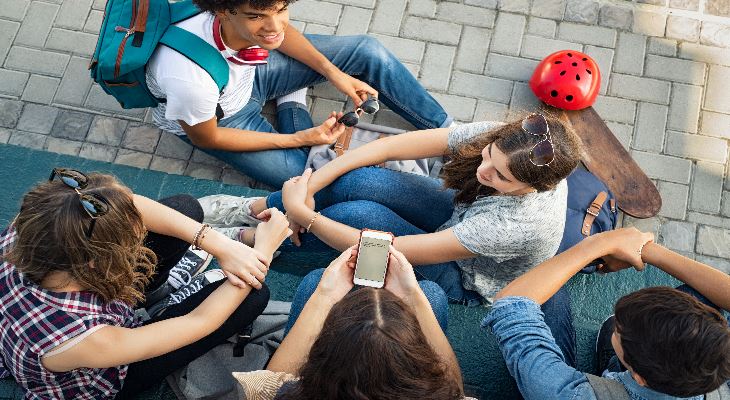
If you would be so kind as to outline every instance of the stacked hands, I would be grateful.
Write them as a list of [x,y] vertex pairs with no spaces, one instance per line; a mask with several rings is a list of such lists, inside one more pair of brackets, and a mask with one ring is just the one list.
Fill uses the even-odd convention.
[[604,273],[615,272],[632,267],[641,272],[645,267],[645,263],[642,259],[642,251],[645,245],[654,241],[654,234],[650,233],[642,232],[632,227],[603,232],[592,237],[598,239],[602,245],[600,253],[602,262],[598,265],[597,270],[600,273]]
[[221,268],[227,277],[235,286],[242,287],[248,285],[256,289],[260,289],[268,272],[274,251],[279,247],[284,240],[292,234],[287,217],[282,212],[275,208],[265,210],[257,216],[262,222],[257,227],[255,234],[255,244],[252,248],[242,243],[220,235],[219,239],[227,241],[226,245],[222,247],[222,254],[217,254]]
[[[317,295],[329,300],[333,304],[339,301],[352,290],[354,277],[355,263],[357,256],[357,245],[353,245],[345,250],[341,255],[331,262],[324,272],[316,290]],[[412,305],[414,300],[422,293],[412,266],[401,252],[397,251],[391,244],[384,288],[398,297],[407,304]]]
[[302,175],[293,177],[284,183],[282,190],[282,201],[289,217],[290,221],[290,227],[292,231],[291,240],[296,246],[300,246],[301,242],[299,238],[299,233],[303,233],[307,230],[304,227],[308,224],[307,213],[313,211],[315,207],[313,193],[309,193],[308,184],[313,171],[309,168],[304,171]]

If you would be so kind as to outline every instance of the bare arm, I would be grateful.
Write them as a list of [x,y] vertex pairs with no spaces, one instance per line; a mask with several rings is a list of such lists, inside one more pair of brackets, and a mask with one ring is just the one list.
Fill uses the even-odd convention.
[[165,354],[201,339],[211,333],[225,321],[251,291],[251,287],[239,288],[226,281],[195,309],[186,315],[161,321],[137,328],[128,328],[109,326],[93,333],[73,347],[57,355],[42,358],[44,366],[53,372],[64,372],[79,368],[109,368],[155,357]]
[[233,128],[219,127],[215,117],[207,121],[191,126],[182,121],[178,121],[183,129],[194,145],[200,148],[242,152],[301,147],[333,143],[344,131],[345,127],[336,123],[336,118],[332,116],[318,126],[291,134],[284,134],[252,131]]
[[[640,232],[633,228],[626,228],[617,230],[605,232],[586,238],[571,248],[545,261],[516,279],[506,286],[495,296],[495,300],[506,296],[521,296],[533,299],[537,304],[542,304],[555,294],[567,281],[587,264],[596,259],[603,257],[608,260],[608,264],[603,271],[608,272],[622,269],[632,265],[641,270],[644,265],[637,251],[641,245],[653,240],[653,234]],[[620,259],[609,258],[608,255],[620,255]]]
[[449,129],[444,128],[410,132],[379,139],[347,152],[342,156],[338,157],[313,173],[309,181],[309,195],[313,195],[347,172],[360,167],[375,165],[391,160],[408,160],[440,156],[447,153]]
[[693,260],[676,253],[662,246],[653,243],[649,243],[643,248],[642,257],[644,261],[659,268],[669,274],[690,286],[706,297],[717,306],[725,310],[730,310],[730,275],[702,263]]
[[339,257],[332,261],[323,274],[315,291],[307,302],[292,328],[275,353],[267,366],[268,371],[287,372],[295,375],[299,375],[299,370],[304,363],[313,345],[320,333],[325,320],[332,307],[348,293],[353,287],[354,263],[352,262],[354,255],[354,247],[345,250]]

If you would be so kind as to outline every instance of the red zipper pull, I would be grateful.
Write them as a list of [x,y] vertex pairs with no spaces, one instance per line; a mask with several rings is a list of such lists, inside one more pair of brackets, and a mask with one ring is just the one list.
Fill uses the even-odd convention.
[[135,28],[134,27],[128,28],[126,28],[122,26],[116,26],[115,29],[116,32],[125,32],[124,40],[125,39],[129,37],[129,36],[135,32]]

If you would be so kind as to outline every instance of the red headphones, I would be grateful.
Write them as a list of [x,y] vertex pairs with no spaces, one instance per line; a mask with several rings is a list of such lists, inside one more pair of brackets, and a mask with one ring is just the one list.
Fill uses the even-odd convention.
[[[267,63],[266,59],[269,54],[268,50],[261,48],[258,46],[252,46],[248,48],[240,50],[235,55],[225,57],[231,62],[238,65],[254,65],[265,64]],[[220,20],[218,16],[215,16],[213,23],[213,36],[216,46],[219,51],[228,53],[222,39],[221,35]]]

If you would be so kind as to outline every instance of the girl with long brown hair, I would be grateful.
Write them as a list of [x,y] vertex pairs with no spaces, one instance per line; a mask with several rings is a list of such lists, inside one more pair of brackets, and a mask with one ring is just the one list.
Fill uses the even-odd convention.
[[[127,398],[154,384],[247,326],[262,312],[269,298],[269,291],[263,283],[273,252],[290,232],[286,218],[279,211],[271,210],[263,215],[268,221],[258,225],[256,246],[252,248],[231,240],[201,223],[204,215],[198,202],[189,195],[177,195],[157,202],[133,193],[110,175],[81,173],[75,170],[55,168],[48,182],[37,185],[24,196],[19,214],[0,237],[0,377],[13,376],[26,392],[27,397],[39,399],[100,399]],[[145,295],[158,289],[166,282],[170,269],[181,259],[191,242],[218,258],[224,274],[229,277],[210,284],[143,324],[135,315],[134,309],[145,304]]]
[[[360,228],[368,228],[396,234],[395,245],[415,265],[418,278],[432,280],[440,285],[452,301],[475,305],[490,299],[513,279],[555,254],[562,238],[567,206],[567,186],[565,179],[577,165],[582,152],[580,141],[568,125],[546,114],[532,114],[509,123],[481,122],[440,129],[412,132],[381,139],[347,152],[313,173],[309,172],[286,183],[282,192],[273,193],[266,198],[239,200],[240,207],[220,207],[206,200],[206,219],[231,214],[237,208],[245,208],[250,215],[272,206],[286,211],[288,217],[309,233],[291,239],[302,247],[285,244],[280,251],[314,251],[329,247],[341,250],[358,241]],[[442,180],[373,167],[385,161],[416,159],[446,155],[449,160],[442,172]],[[559,301],[548,302],[545,308],[549,324],[564,324],[563,315],[569,311],[567,294],[560,292]]]
[[456,358],[444,334],[448,309],[445,293],[434,282],[417,281],[411,265],[400,252],[391,247],[390,259],[383,289],[365,288],[353,291],[354,262],[357,252],[354,247],[347,249],[325,269],[313,271],[301,282],[294,298],[290,320],[291,329],[267,366],[267,370],[233,374],[244,387],[247,398],[286,400],[329,400],[352,399],[375,400],[458,400],[464,397],[461,374]]

